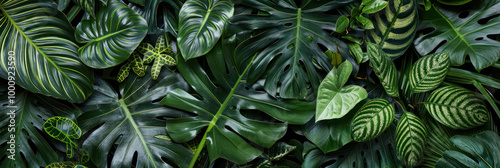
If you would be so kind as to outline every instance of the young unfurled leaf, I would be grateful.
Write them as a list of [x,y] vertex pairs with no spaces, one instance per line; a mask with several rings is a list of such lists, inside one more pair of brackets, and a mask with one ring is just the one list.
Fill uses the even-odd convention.
[[410,77],[409,82],[413,93],[417,93],[426,92],[432,90],[436,88],[443,82],[450,67],[450,62],[449,57],[447,53],[441,53],[439,54],[435,54],[427,56],[421,58],[416,62],[415,62],[410,71]]
[[370,14],[375,13],[379,11],[384,9],[388,4],[388,2],[384,0],[374,0],[370,2],[364,5],[367,5],[363,7],[362,12],[362,13],[366,14]]
[[336,31],[340,33],[341,32],[342,32],[347,28],[349,24],[349,20],[347,16],[348,15],[343,15],[337,19],[335,27],[336,27]]
[[396,134],[394,140],[395,140],[396,154],[403,164],[409,167],[413,167],[417,165],[422,159],[426,141],[427,137],[427,131],[424,124],[422,123],[421,119],[412,113],[406,111],[401,118],[397,126],[396,130]]
[[368,141],[374,139],[380,135],[390,126],[394,119],[395,114],[395,110],[389,101],[381,98],[377,98],[369,101],[361,107],[354,117],[351,124],[353,140],[360,142]]
[[380,47],[379,45],[373,43],[367,42],[367,48],[368,56],[370,61],[369,65],[372,67],[375,73],[378,77],[384,88],[389,96],[395,97],[399,97],[398,78],[396,67],[392,60],[387,55]]

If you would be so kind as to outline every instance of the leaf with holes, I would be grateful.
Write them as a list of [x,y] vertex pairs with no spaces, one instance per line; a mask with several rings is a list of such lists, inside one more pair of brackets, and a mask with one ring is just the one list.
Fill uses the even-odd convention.
[[426,141],[427,137],[427,131],[425,127],[420,118],[418,118],[415,114],[408,112],[404,112],[404,113],[397,125],[395,138],[394,138],[396,149],[396,154],[403,164],[407,166],[412,167],[416,166],[422,159]]
[[454,129],[459,129],[464,130],[474,128],[482,125],[488,122],[490,113],[487,109],[482,100],[475,96],[475,93],[464,88],[457,86],[447,86],[434,90],[429,96],[425,102],[425,108],[430,112],[431,116],[442,124]]
[[351,124],[352,134],[353,140],[360,142],[371,140],[377,137],[383,133],[392,123],[394,119],[395,114],[395,110],[389,101],[381,98],[373,99],[364,104],[354,117]]
[[[197,60],[184,61],[179,55],[178,68],[180,73],[194,90],[178,89],[168,92],[167,96],[160,103],[184,111],[184,116],[167,119],[166,127],[170,137],[177,142],[183,143],[195,139],[201,132],[203,136],[191,164],[195,163],[198,155],[206,144],[211,163],[218,158],[224,158],[239,164],[243,164],[254,159],[263,152],[247,143],[245,139],[257,145],[269,148],[285,134],[288,124],[304,124],[314,116],[314,104],[310,102],[277,99],[260,90],[262,89],[261,83],[250,85],[244,82],[252,60],[242,69],[236,69],[233,55],[235,43],[228,40],[222,40],[206,57],[209,69],[204,70]],[[209,78],[207,71],[212,73],[213,79]],[[254,117],[255,114],[261,114],[260,117]]]
[[500,0],[486,0],[484,1],[474,1],[467,5],[453,7],[435,4],[429,11],[422,11],[420,24],[418,29],[423,31],[423,35],[417,38],[414,42],[416,50],[422,55],[426,55],[434,51],[437,53],[444,53],[449,52],[451,64],[453,66],[463,65],[467,55],[477,71],[479,71],[493,64],[499,60],[500,56],[500,42],[488,35],[500,34],[500,29],[497,28],[500,26],[500,10],[497,9],[500,7]]
[[448,53],[443,53],[439,54],[435,54],[427,56],[421,58],[416,62],[415,62],[410,71],[410,75],[409,82],[411,87],[412,93],[418,93],[430,91],[438,87],[444,80],[448,71],[449,71],[450,65],[449,57]]
[[[299,5],[287,0],[280,0],[275,2],[267,0],[242,0],[241,4],[259,11],[265,15],[243,14],[236,15],[231,18],[231,27],[227,30],[237,33],[243,32],[254,33],[252,37],[247,39],[240,44],[235,51],[237,55],[235,58],[240,62],[251,59],[255,55],[257,55],[254,62],[250,67],[247,80],[250,84],[256,81],[265,73],[268,72],[264,87],[267,92],[274,96],[289,99],[307,99],[309,87],[316,93],[323,76],[323,71],[330,71],[332,67],[328,58],[324,56],[324,51],[329,50],[333,52],[337,52],[344,58],[354,63],[356,62],[353,58],[349,56],[348,45],[328,33],[335,30],[335,22],[341,16],[337,15],[325,15],[326,11],[338,9],[354,1],[355,0],[317,1],[308,1]],[[337,43],[340,51],[335,48]],[[238,67],[245,65],[235,65]]]
[[381,47],[373,43],[367,42],[367,50],[368,56],[370,61],[369,64],[373,69],[375,73],[378,77],[387,94],[393,97],[399,97],[398,78],[398,73],[395,65],[393,62],[381,48]]
[[373,18],[375,29],[366,31],[365,36],[366,41],[378,44],[387,54],[390,58],[394,59],[402,55],[412,43],[416,32],[417,26],[418,16],[417,11],[417,0],[388,0],[389,3],[385,10],[375,13]]
[[187,0],[182,7],[179,14],[179,32],[177,40],[182,55],[185,60],[187,60],[201,56],[209,52],[215,45],[221,36],[226,24],[227,20],[232,17],[234,8],[231,0]]
[[[179,74],[175,74],[168,72],[160,74],[159,80],[151,80],[151,77],[139,77],[133,74],[119,85],[119,90],[115,90],[110,84],[101,79],[96,80],[95,86],[96,90],[92,95],[81,107],[84,114],[78,117],[78,123],[84,134],[89,134],[84,140],[82,147],[90,153],[92,161],[98,167],[168,167],[174,164],[180,167],[187,167],[189,160],[192,156],[192,153],[182,145],[156,138],[157,135],[166,135],[165,124],[162,118],[178,117],[182,115],[180,111],[163,106],[158,101],[166,95],[169,91],[180,88],[187,89],[187,85]],[[133,165],[133,160],[138,161]],[[146,71],[150,73],[150,68]]]

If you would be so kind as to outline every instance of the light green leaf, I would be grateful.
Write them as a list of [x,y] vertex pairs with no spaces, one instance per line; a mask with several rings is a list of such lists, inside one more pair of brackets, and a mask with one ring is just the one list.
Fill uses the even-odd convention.
[[430,0],[423,0],[424,2],[424,6],[426,11],[430,10],[432,6],[432,4]]
[[121,83],[122,82],[129,76],[130,72],[130,70],[131,62],[128,62],[123,65],[122,66],[119,71],[118,74],[117,81]]
[[[471,0],[436,0],[439,2],[443,4],[450,5],[463,5],[467,3],[473,1]],[[430,0],[426,0],[428,1]]]
[[89,13],[92,18],[95,18],[95,11],[94,13],[95,7],[95,0],[72,0],[81,7],[85,12]]
[[412,93],[417,93],[426,92],[434,89],[438,87],[444,80],[449,70],[450,66],[450,62],[448,53],[441,53],[439,54],[435,54],[423,57],[418,60],[413,65],[410,71],[410,75],[409,82],[411,87]]
[[337,32],[341,32],[345,31],[345,30],[349,25],[349,20],[347,16],[348,15],[343,15],[337,19],[335,27]]
[[143,63],[142,59],[138,53],[136,52],[135,51],[132,55],[132,61],[130,62],[132,69],[137,75],[141,77],[145,75],[145,72],[147,67],[143,65]]
[[359,44],[349,44],[349,48],[352,54],[353,55],[355,56],[358,64],[360,64],[363,60],[363,52]]
[[157,79],[163,66],[165,65],[170,66],[175,66],[177,63],[175,59],[172,57],[175,57],[175,53],[173,53],[172,48],[170,45],[166,45],[165,38],[162,34],[157,39],[155,46],[155,47],[148,43],[142,43],[138,48],[141,53],[144,54],[144,58],[143,62],[147,64],[152,62],[154,59],[154,62],[152,66],[151,75],[153,80]]
[[447,86],[437,89],[432,92],[424,103],[426,108],[434,119],[438,121],[442,124],[450,128],[464,130],[474,128],[482,125],[488,122],[490,113],[489,112],[484,105],[484,102],[475,96],[473,92],[461,87],[457,86]]
[[424,124],[423,125],[422,120],[412,113],[408,112],[404,112],[404,113],[397,125],[395,138],[396,154],[402,163],[407,166],[412,167],[416,166],[422,159],[426,141],[427,137],[427,131]]
[[394,119],[395,114],[395,110],[389,101],[381,98],[377,98],[369,101],[361,107],[354,117],[351,124],[352,136],[353,140],[360,142],[368,141],[373,139],[377,137],[383,133],[392,123]]
[[367,14],[371,14],[379,11],[384,9],[388,4],[388,2],[384,0],[374,0],[369,3],[366,3],[362,10],[362,13]]
[[50,164],[46,167],[44,168],[86,168],[88,167],[79,164],[78,162],[67,161],[65,162],[55,162]]
[[367,51],[370,62],[369,64],[373,69],[375,73],[378,77],[388,95],[394,97],[399,97],[398,78],[398,73],[395,65],[393,62],[381,48],[379,45],[369,42],[367,44]]
[[72,140],[80,138],[82,133],[81,129],[71,119],[58,116],[49,118],[43,125],[43,128],[46,133],[53,138],[67,144],[66,145],[66,153],[69,158],[73,158],[73,149],[77,149],[83,164],[89,160],[89,156],[87,152],[79,148],[77,143]]

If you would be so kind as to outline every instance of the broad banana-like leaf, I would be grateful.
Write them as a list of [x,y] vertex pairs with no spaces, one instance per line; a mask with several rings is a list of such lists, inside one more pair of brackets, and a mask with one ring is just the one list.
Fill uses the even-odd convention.
[[182,7],[179,14],[179,31],[177,41],[182,55],[185,60],[187,60],[205,55],[214,47],[221,36],[225,28],[226,23],[230,17],[232,17],[234,8],[232,0],[187,0]]
[[353,140],[360,142],[368,141],[373,139],[377,137],[383,133],[392,123],[394,119],[395,114],[395,110],[390,102],[381,98],[373,99],[364,104],[354,117],[352,121],[351,127],[352,131],[352,136]]
[[467,5],[459,6],[448,6],[435,4],[429,11],[421,11],[419,27],[418,29],[423,31],[423,35],[415,39],[414,43],[417,51],[422,55],[426,55],[433,51],[437,53],[444,53],[449,52],[451,64],[453,66],[463,65],[467,55],[475,68],[479,71],[493,64],[499,60],[500,56],[500,42],[495,39],[491,39],[488,35],[495,34],[500,34],[500,29],[497,28],[500,26],[500,17],[498,17],[500,4],[500,0],[485,0],[483,1],[474,1]]
[[490,113],[487,109],[482,100],[475,96],[474,92],[468,90],[464,88],[457,86],[447,86],[434,90],[429,96],[425,102],[425,108],[428,110],[432,117],[444,125],[451,128],[464,130],[474,128],[482,125],[488,122]]
[[463,5],[473,0],[436,0],[439,2],[443,4],[450,5]]
[[[0,131],[0,148],[3,152],[0,153],[0,158],[6,158],[0,163],[0,167],[11,168],[23,167],[24,168],[37,168],[44,167],[51,163],[58,161],[58,149],[54,146],[64,146],[61,143],[44,133],[43,125],[45,121],[54,116],[62,116],[74,119],[76,115],[81,115],[81,111],[75,106],[64,101],[56,100],[52,98],[44,96],[40,94],[35,94],[22,89],[17,86],[14,99],[9,99],[7,94],[0,96]],[[4,82],[2,79],[0,82]],[[8,150],[12,148],[14,150]]]
[[378,77],[387,94],[393,97],[399,97],[398,78],[398,73],[396,67],[394,63],[381,48],[381,47],[373,43],[367,42],[367,51],[369,59],[369,64],[373,69],[375,73]]
[[[353,0],[319,1],[310,1],[297,5],[294,1],[282,0],[277,1],[261,0],[242,0],[241,4],[260,11],[266,15],[242,14],[236,15],[231,18],[231,22],[233,27],[229,29],[235,33],[245,32],[254,33],[252,37],[245,40],[238,46],[235,52],[237,55],[236,59],[240,62],[245,62],[242,60],[250,60],[254,55],[258,55],[250,67],[247,80],[249,84],[256,81],[266,72],[268,72],[264,87],[267,92],[273,96],[277,96],[288,99],[308,99],[309,87],[316,93],[323,77],[322,72],[331,70],[332,66],[321,47],[326,47],[327,50],[339,53],[342,57],[350,62],[355,63],[356,61],[349,55],[348,46],[340,40],[330,35],[328,31],[335,31],[335,22],[341,16],[337,15],[324,15],[328,11],[337,9],[355,1]],[[340,51],[336,50],[336,43]],[[244,65],[236,65],[237,67],[246,66]],[[358,69],[356,63],[354,70]]]
[[58,11],[54,2],[49,0],[28,0],[24,1],[14,0],[5,0],[0,3],[0,42],[0,77],[7,79],[10,76],[14,76],[16,84],[34,93],[39,93],[57,98],[79,103],[83,102],[93,92],[92,83],[94,82],[93,71],[82,63],[78,57],[77,53],[78,47],[75,42],[74,34],[74,30],[63,13]]
[[427,137],[427,131],[424,124],[422,123],[421,119],[414,114],[409,112],[405,112],[401,118],[398,123],[396,130],[396,134],[394,140],[396,148],[396,154],[401,162],[406,166],[413,167],[417,165],[422,159],[426,141]]
[[[140,77],[132,73],[124,82],[119,85],[119,90],[115,90],[112,86],[105,81],[101,79],[96,80],[95,86],[96,90],[92,95],[80,108],[85,112],[77,119],[78,123],[84,134],[88,134],[83,143],[82,148],[90,153],[92,161],[98,167],[145,167],[158,168],[174,166],[174,164],[180,167],[187,167],[192,154],[188,149],[181,145],[173,142],[154,137],[160,135],[166,135],[165,124],[163,118],[178,117],[182,114],[177,110],[168,108],[160,104],[159,100],[165,96],[170,90],[181,88],[187,89],[187,85],[179,74],[175,74],[168,72],[160,74],[159,80],[152,80],[150,76]],[[136,164],[132,166],[133,160],[137,160]],[[150,68],[146,71],[150,73]]]
[[385,10],[378,12],[374,15],[372,20],[375,28],[370,30],[366,31],[365,38],[368,42],[377,43],[390,58],[394,59],[404,54],[407,49],[412,43],[416,32],[418,19],[417,8],[418,0],[389,0],[389,3]]
[[[234,65],[239,62],[233,62],[235,43],[228,39],[223,39],[206,57],[210,69],[206,70],[195,60],[186,61],[178,55],[178,70],[192,88],[192,92],[181,89],[170,91],[161,103],[168,106],[185,111],[184,116],[167,119],[166,127],[170,137],[177,142],[183,143],[194,139],[200,132],[204,134],[197,151],[201,151],[206,144],[211,162],[222,157],[238,164],[244,164],[254,159],[263,152],[247,143],[245,139],[255,144],[268,148],[284,135],[287,129],[287,124],[304,124],[314,116],[314,102],[306,102],[295,100],[283,100],[272,97],[262,90],[261,82],[251,86],[245,82],[245,78],[253,59],[242,69],[236,69]],[[253,113],[261,114],[260,118],[251,117]],[[211,72],[214,78],[210,78],[207,72]],[[192,166],[197,158],[193,157],[191,164]]]
[[438,87],[444,80],[449,70],[450,64],[449,57],[448,53],[442,53],[438,54],[434,54],[421,58],[415,62],[410,71],[410,75],[409,82],[411,87],[412,93],[418,93],[430,91]]
[[89,13],[92,18],[95,18],[95,0],[72,0],[81,7],[85,12]]
[[82,61],[87,65],[93,68],[103,69],[115,66],[127,60],[132,53],[140,43],[147,33],[148,25],[144,19],[132,9],[120,2],[115,2],[101,7],[97,13],[95,18],[91,18],[88,20],[84,20],[79,23],[76,28],[76,38],[79,43],[87,43],[79,49],[78,53]]

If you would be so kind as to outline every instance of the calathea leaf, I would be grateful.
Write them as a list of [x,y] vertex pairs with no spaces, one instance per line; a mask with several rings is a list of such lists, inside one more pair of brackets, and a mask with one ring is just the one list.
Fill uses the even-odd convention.
[[436,53],[444,53],[449,52],[451,65],[456,66],[464,64],[467,54],[475,69],[478,71],[487,67],[498,61],[500,57],[500,42],[487,36],[493,34],[500,34],[498,27],[500,24],[500,17],[498,17],[500,4],[500,0],[486,0],[482,1],[474,1],[467,5],[454,7],[448,6],[440,6],[436,4],[428,11],[422,11],[421,20],[418,30],[426,30],[423,35],[417,38],[414,42],[416,50],[422,55],[426,55],[435,50]]
[[[77,54],[78,47],[75,43],[74,34],[74,30],[63,13],[59,12],[53,2],[48,0],[32,1],[5,0],[0,3],[0,33],[0,39],[2,42],[0,45],[0,77],[7,79],[11,75],[16,77],[16,84],[32,92],[39,93],[57,98],[80,103],[84,101],[93,91],[92,84],[94,81],[93,73],[91,69],[82,64]],[[11,65],[13,62],[15,66]]]
[[[329,34],[326,30],[331,31],[335,31],[335,22],[340,16],[332,16],[323,14],[327,11],[339,8],[354,1],[355,0],[340,0],[327,2],[323,1],[308,1],[297,6],[293,1],[280,0],[275,2],[267,0],[242,0],[241,4],[261,11],[267,15],[240,14],[232,17],[231,22],[233,27],[229,29],[235,33],[246,32],[255,33],[252,37],[247,39],[238,46],[235,52],[238,60],[249,60],[255,55],[257,55],[254,62],[249,69],[247,81],[252,83],[259,79],[265,72],[268,72],[264,87],[267,92],[274,96],[278,96],[289,99],[307,99],[308,88],[312,88],[316,92],[320,83],[323,78],[322,70],[330,71],[332,66],[320,47],[324,45],[329,51],[337,52],[344,58],[352,62],[356,62],[349,55],[348,47],[345,43]],[[339,46],[340,51],[336,50],[335,43]],[[315,67],[315,61],[320,68]],[[246,66],[244,65],[236,65],[237,67]]]
[[90,20],[84,20],[79,23],[76,28],[76,38],[79,43],[87,43],[79,49],[78,53],[82,61],[88,66],[101,69],[115,66],[127,60],[132,53],[146,35],[148,27],[146,21],[132,9],[121,3],[115,2],[102,7],[100,9],[97,13],[95,18],[90,18]]
[[396,149],[396,154],[401,162],[407,166],[412,167],[416,166],[422,159],[426,141],[427,137],[427,131],[424,124],[422,123],[421,119],[412,113],[408,112],[404,112],[404,113],[397,125],[395,138],[394,138]]
[[402,55],[411,44],[415,35],[417,27],[418,16],[417,11],[417,6],[418,0],[388,0],[389,4],[383,11],[374,14],[374,24],[375,28],[371,30],[366,31],[365,38],[367,41],[378,44],[389,57],[394,59]]
[[425,92],[432,90],[438,87],[444,80],[449,69],[450,65],[449,57],[448,53],[443,53],[439,54],[435,54],[427,56],[421,58],[416,62],[415,62],[410,71],[410,75],[409,82],[411,87],[412,93],[416,93]]
[[375,73],[378,77],[384,88],[389,96],[395,97],[399,96],[398,80],[398,75],[397,70],[393,62],[381,48],[381,47],[373,43],[367,42],[367,51],[370,62],[369,64],[373,69]]
[[[190,151],[181,145],[173,142],[157,138],[154,136],[166,134],[165,123],[162,118],[178,117],[182,115],[179,111],[165,107],[158,102],[162,98],[166,95],[168,91],[178,88],[187,89],[187,86],[180,75],[167,72],[160,74],[159,80],[152,80],[150,76],[140,77],[133,74],[120,84],[118,91],[115,91],[110,84],[100,79],[96,80],[95,86],[96,90],[92,95],[81,107],[85,113],[79,117],[77,121],[84,134],[88,134],[81,147],[93,155],[90,157],[97,167],[165,167],[174,166],[168,164],[175,164],[180,167],[187,167],[189,160],[193,155]],[[136,165],[132,165],[135,156],[137,161]],[[170,162],[166,162],[162,159],[166,159]],[[148,74],[151,68],[148,68]]]
[[179,33],[177,39],[181,53],[184,59],[187,60],[201,56],[209,52],[215,45],[221,36],[226,24],[227,20],[232,17],[234,8],[231,0],[187,0],[182,7],[179,14]]
[[317,102],[316,107],[316,122],[322,120],[342,118],[345,115],[359,102],[367,98],[367,93],[365,89],[359,86],[355,85],[344,86],[348,79],[352,71],[352,64],[348,61],[346,61],[337,68],[334,67],[325,78],[322,82],[319,87]]
[[473,92],[461,87],[457,86],[448,86],[437,89],[431,93],[425,102],[425,108],[430,112],[431,116],[442,124],[448,127],[455,129],[460,129],[462,130],[474,128],[484,124],[488,122],[490,113],[486,108],[483,101],[476,97]]
[[364,104],[354,117],[351,124],[353,140],[360,142],[371,140],[377,137],[385,131],[391,125],[395,115],[395,110],[389,101],[381,98],[373,99]]
[[89,13],[91,17],[95,18],[95,11],[94,13],[95,7],[95,0],[72,0],[81,7],[85,12]]
[[[260,84],[250,85],[244,82],[245,78],[253,59],[242,69],[236,69],[234,65],[240,62],[233,62],[235,43],[223,39],[206,57],[211,72],[214,79],[209,78],[208,74],[196,60],[185,61],[178,55],[178,70],[193,89],[194,93],[181,89],[177,89],[169,92],[160,103],[187,112],[183,116],[167,120],[166,128],[170,136],[174,141],[183,143],[193,139],[204,129],[203,136],[191,163],[193,167],[200,151],[204,148],[205,141],[211,162],[220,157],[227,159],[238,164],[243,164],[254,159],[263,152],[251,146],[245,139],[263,147],[269,148],[284,135],[287,129],[287,123],[297,124],[303,124],[310,120],[314,114],[314,103],[295,100],[290,101],[273,98],[265,92],[256,90],[263,88]],[[249,111],[262,114],[267,120],[251,118],[253,117],[243,115]],[[285,123],[279,122],[275,120],[284,121]]]

